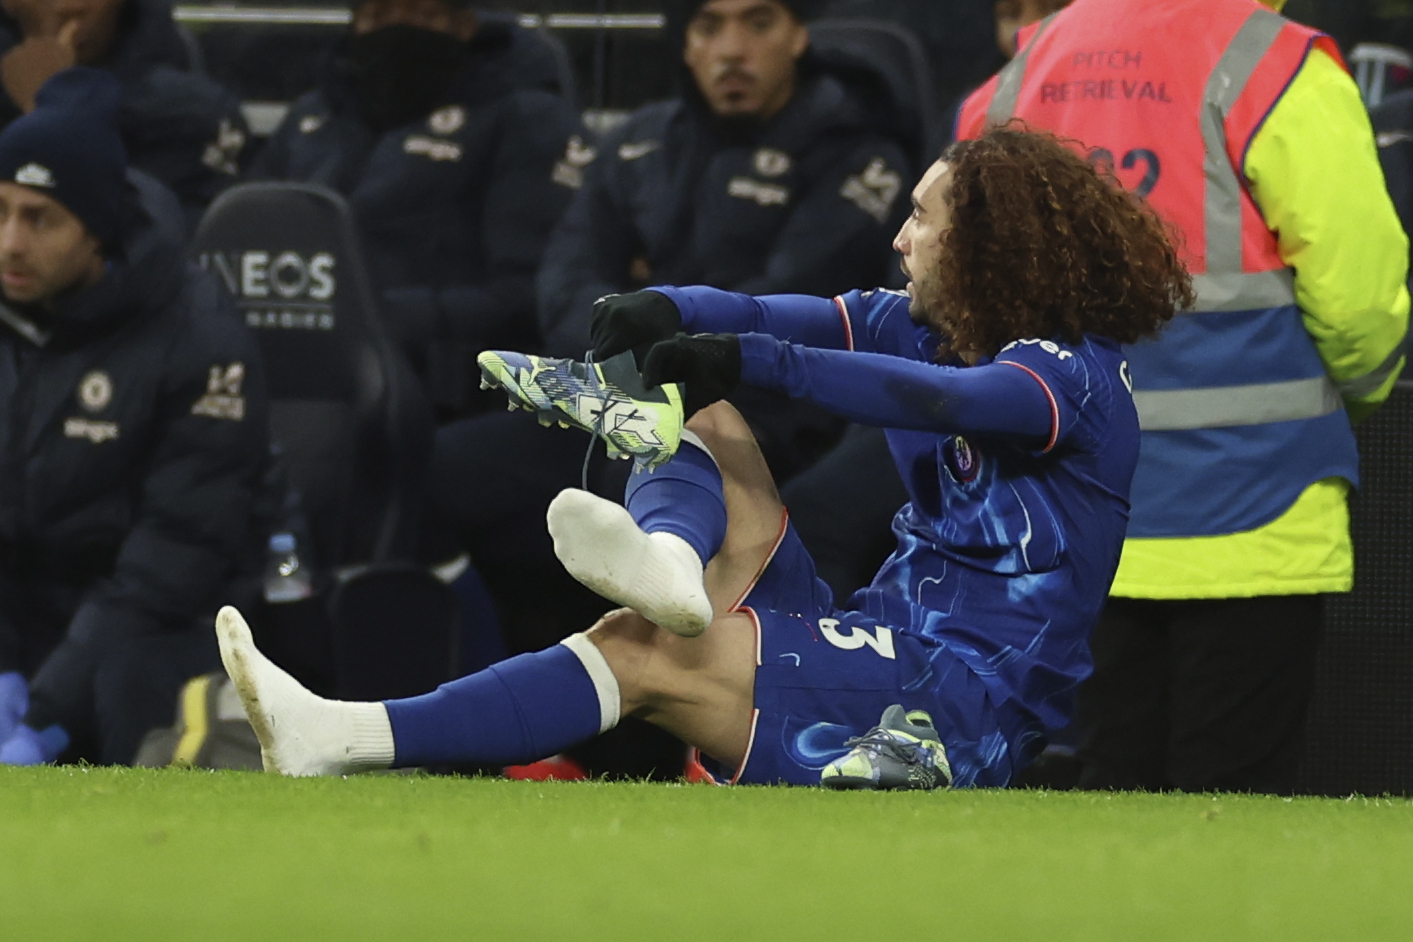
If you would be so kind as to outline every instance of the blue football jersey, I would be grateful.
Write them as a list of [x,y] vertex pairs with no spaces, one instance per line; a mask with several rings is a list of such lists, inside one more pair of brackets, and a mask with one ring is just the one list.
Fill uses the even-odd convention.
[[911,320],[908,296],[892,291],[851,292],[832,301],[803,296],[752,297],[704,288],[661,288],[678,305],[688,331],[732,331],[741,337],[742,381],[812,401],[848,419],[885,428],[893,456],[911,499],[894,517],[898,547],[869,585],[854,594],[846,606],[880,622],[939,639],[984,682],[1005,726],[1022,738],[1069,723],[1075,688],[1093,669],[1087,642],[1116,572],[1127,523],[1130,486],[1138,458],[1139,428],[1126,365],[1118,343],[1090,335],[1076,345],[1043,338],[1017,340],[991,358],[968,367],[936,364],[940,336]]
[[[1052,432],[1045,441],[888,429],[891,452],[911,498],[893,520],[898,547],[869,585],[854,594],[847,605],[883,621],[930,635],[944,632],[950,647],[1004,699],[1014,698],[1051,729],[1069,721],[1074,687],[1092,671],[1086,638],[1103,605],[1119,561],[1127,521],[1129,488],[1138,456],[1139,428],[1124,359],[1116,342],[1090,336],[1078,345],[1031,339],[1011,343],[988,362],[1025,372],[1042,388],[1052,411]],[[839,300],[848,315],[853,349],[933,362],[941,338],[911,321],[905,294],[855,291]]]

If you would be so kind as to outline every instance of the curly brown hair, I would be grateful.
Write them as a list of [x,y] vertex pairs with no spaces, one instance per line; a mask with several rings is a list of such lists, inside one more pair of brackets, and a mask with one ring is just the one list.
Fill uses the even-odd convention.
[[1142,199],[1125,191],[1110,172],[1097,169],[1076,152],[1077,145],[1014,121],[973,140],[954,142],[940,158],[950,167],[951,181],[945,196],[952,215],[950,228],[941,235],[937,293],[930,313],[945,325],[949,350],[993,355],[1009,342],[1029,337],[1056,338],[1075,344],[1088,332],[1128,344],[1157,332],[1179,310],[1193,306],[1192,280],[1181,260],[1168,227]]

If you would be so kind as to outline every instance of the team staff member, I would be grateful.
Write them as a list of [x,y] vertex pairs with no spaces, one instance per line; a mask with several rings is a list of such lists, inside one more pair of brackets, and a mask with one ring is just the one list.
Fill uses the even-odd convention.
[[1333,41],[1249,0],[1078,0],[1024,37],[1019,57],[965,104],[958,124],[964,138],[1014,116],[1077,140],[1151,202],[1181,233],[1198,293],[1194,310],[1176,320],[1157,341],[1128,350],[1143,435],[1128,538],[1109,604],[1094,633],[1095,674],[1081,693],[1080,719],[1089,732],[1081,784],[1093,787],[1290,792],[1295,786],[1322,627],[1324,593],[1349,591],[1354,569],[1345,497],[1357,481],[1358,460],[1351,425],[1382,404],[1404,364],[1401,346],[1408,322],[1407,243],[1384,186],[1368,118]]
[[248,137],[235,95],[208,77],[193,71],[189,53],[173,21],[170,0],[0,0],[0,127],[33,108],[36,91],[55,73],[75,65],[99,66],[117,76],[123,87],[120,129],[131,165],[159,179],[178,195],[192,227],[210,200],[236,177],[245,156]]
[[867,85],[809,50],[809,0],[685,0],[672,4],[671,34],[683,37],[685,71],[681,98],[643,108],[604,140],[586,174],[586,185],[556,230],[539,277],[540,312],[550,353],[578,357],[588,348],[589,313],[598,297],[659,283],[702,283],[748,293],[791,291],[832,295],[853,284],[882,282],[893,263],[886,236],[900,223],[902,181],[913,174],[903,127],[887,102],[870,97]]
[[443,416],[465,413],[475,404],[475,352],[489,346],[538,344],[533,281],[547,237],[578,185],[585,154],[577,115],[565,99],[540,88],[525,88],[527,39],[518,27],[480,21],[469,0],[365,0],[354,7],[351,31],[318,89],[296,102],[253,168],[254,177],[320,183],[346,195],[357,219],[374,287],[381,292],[384,320],[424,379]]
[[268,448],[268,416],[254,346],[219,287],[187,262],[179,231],[154,219],[128,188],[123,147],[115,125],[121,86],[103,71],[78,68],[56,74],[38,94],[35,111],[0,132],[0,399],[0,673],[0,762],[33,763],[66,754],[109,762],[130,762],[145,731],[169,722],[184,679],[214,666],[208,621],[235,576],[259,567],[260,539],[253,524]]

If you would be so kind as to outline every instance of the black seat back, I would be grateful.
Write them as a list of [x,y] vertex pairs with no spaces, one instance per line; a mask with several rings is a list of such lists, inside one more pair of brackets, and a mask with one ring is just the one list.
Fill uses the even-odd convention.
[[811,42],[816,52],[827,59],[840,53],[864,61],[885,78],[898,104],[916,125],[919,171],[932,163],[941,152],[949,132],[937,103],[932,72],[921,43],[911,31],[901,25],[887,21],[859,18],[820,19],[810,25]]
[[330,597],[328,608],[334,630],[334,661],[337,679],[337,697],[348,700],[385,700],[422,694],[453,678],[458,660],[459,606],[456,594],[425,567],[408,563],[378,566],[363,571],[340,583]]
[[204,216],[193,241],[196,257],[230,290],[258,340],[267,375],[274,439],[285,455],[292,486],[299,492],[312,534],[315,563],[334,568],[412,557],[432,436],[431,413],[411,371],[386,338],[378,316],[349,209],[340,196],[324,188],[292,183],[253,183],[231,188],[218,198]]

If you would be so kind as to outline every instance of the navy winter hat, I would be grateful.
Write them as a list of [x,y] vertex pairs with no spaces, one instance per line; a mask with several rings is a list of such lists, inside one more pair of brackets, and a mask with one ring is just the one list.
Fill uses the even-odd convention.
[[117,128],[121,86],[109,72],[78,66],[53,75],[37,93],[35,111],[14,121],[0,133],[0,181],[19,183],[51,196],[74,214],[101,243],[109,244],[118,234],[126,185],[126,153]]

